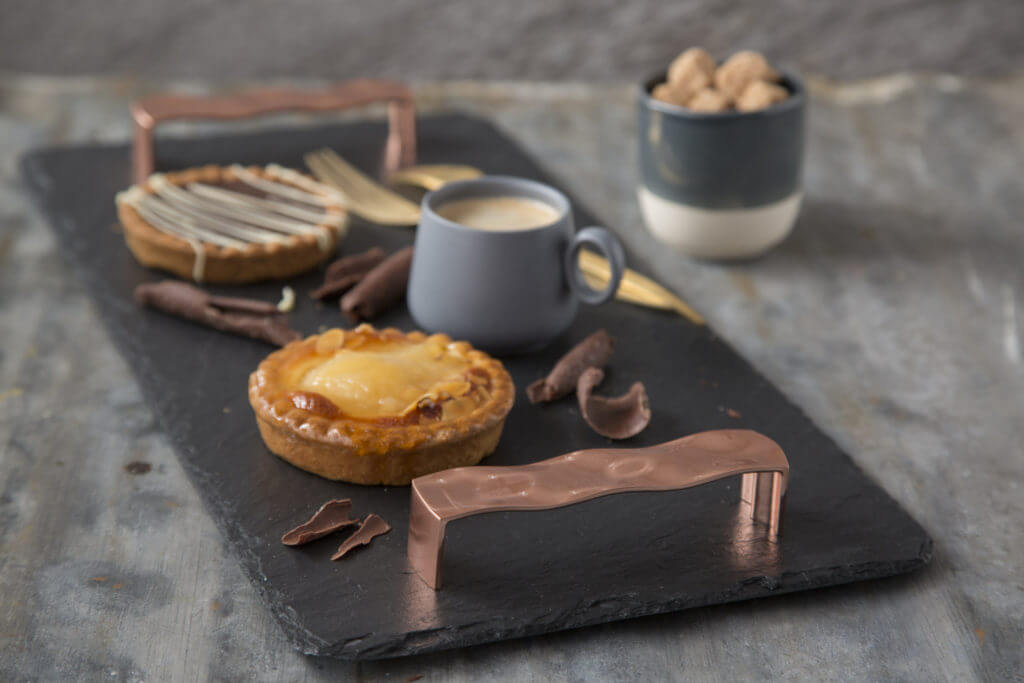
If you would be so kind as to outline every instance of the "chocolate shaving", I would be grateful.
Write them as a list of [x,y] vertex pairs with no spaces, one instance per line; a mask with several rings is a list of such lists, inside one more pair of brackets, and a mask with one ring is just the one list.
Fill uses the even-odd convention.
[[350,518],[349,513],[352,507],[350,499],[335,499],[327,502],[319,508],[309,520],[284,534],[281,539],[282,543],[289,546],[300,546],[328,535],[340,529],[359,523],[359,520]]
[[385,259],[386,253],[379,247],[373,247],[365,252],[340,258],[327,266],[325,273],[325,283],[354,274],[366,274]]
[[595,367],[589,367],[581,373],[577,387],[577,396],[580,408],[585,421],[597,433],[612,439],[626,439],[640,433],[650,423],[651,413],[648,396],[642,382],[635,382],[626,394],[612,398],[594,395],[592,390],[601,383],[604,377],[604,371]]
[[310,293],[311,297],[318,300],[323,300],[342,295],[349,290],[365,277],[365,273],[359,273],[350,275],[325,283],[315,290]]
[[134,294],[136,301],[140,304],[220,330],[264,341],[278,346],[282,346],[300,337],[299,333],[289,327],[285,316],[277,310],[275,306],[258,300],[213,296],[201,289],[182,282],[167,280],[157,283],[145,283],[136,287]]
[[259,300],[234,297],[228,297],[209,295],[209,303],[219,309],[251,313],[260,315],[277,314],[281,312],[275,304]]
[[614,349],[614,339],[602,328],[586,338],[575,346],[559,360],[546,377],[536,381],[528,386],[526,392],[531,403],[550,402],[568,395],[575,390],[581,374],[589,367],[603,368],[609,361]]
[[376,514],[371,513],[364,518],[357,529],[341,544],[330,560],[339,560],[356,547],[366,545],[375,537],[389,532],[391,528],[387,522]]
[[333,262],[327,267],[323,285],[310,293],[313,298],[321,300],[342,294],[356,284],[385,259],[385,252],[378,247],[374,247],[365,252],[341,258]]
[[407,289],[413,253],[413,247],[407,247],[392,254],[374,268],[354,287],[342,297],[340,305],[342,311],[354,322],[362,320],[372,319],[403,300]]

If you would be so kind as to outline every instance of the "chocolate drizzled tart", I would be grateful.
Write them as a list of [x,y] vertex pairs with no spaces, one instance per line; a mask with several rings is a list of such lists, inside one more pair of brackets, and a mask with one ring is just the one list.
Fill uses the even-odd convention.
[[298,172],[275,165],[252,167],[236,165],[203,167],[152,175],[144,182],[116,195],[116,204],[129,249],[141,264],[168,271],[186,279],[209,283],[236,284],[289,277],[308,270],[328,259],[347,231],[347,215],[335,191]]
[[365,484],[406,485],[415,477],[449,468],[476,464],[495,449],[514,399],[514,384],[501,362],[447,335],[382,329],[362,325],[350,331],[335,329],[291,343],[268,356],[250,377],[249,396],[261,434],[268,448],[287,462],[326,478]]

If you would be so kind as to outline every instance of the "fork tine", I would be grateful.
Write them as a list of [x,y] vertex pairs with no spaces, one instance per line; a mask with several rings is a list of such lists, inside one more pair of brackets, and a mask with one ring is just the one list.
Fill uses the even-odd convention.
[[353,183],[358,183],[365,191],[368,197],[372,197],[376,201],[383,202],[387,201],[407,209],[411,203],[405,198],[375,182],[335,154],[331,154],[332,161],[337,165],[339,170],[344,169],[345,173],[351,177]]
[[344,182],[339,182],[335,175],[322,159],[311,153],[304,156],[304,159],[308,168],[319,181],[324,183],[339,191],[344,197],[346,201],[350,206],[357,207],[363,203],[359,201],[359,197]]
[[326,179],[332,185],[340,190],[354,201],[365,200],[365,193],[360,186],[342,173],[337,171],[326,156],[318,151],[305,154],[305,160],[307,164],[314,173]]
[[345,178],[368,196],[379,202],[391,202],[398,206],[408,209],[412,202],[397,194],[387,189],[364,174],[332,150],[324,148],[322,156],[337,173]]
[[304,155],[304,160],[308,168],[321,180],[348,195],[349,193],[344,187],[335,180],[334,175],[331,170],[317,152],[309,152]]
[[358,172],[331,150],[326,148],[316,152],[323,166],[332,177],[341,185],[349,189],[352,194],[363,198],[367,198],[368,191],[365,183]]
[[331,150],[317,150],[306,154],[304,158],[308,167],[319,180],[339,190],[347,199],[351,210],[376,223],[392,225],[412,225],[419,221],[419,206],[402,198],[402,204],[374,192],[374,182],[343,160]]
[[377,210],[402,216],[418,216],[419,210],[418,205],[395,193],[385,188],[364,174],[332,150],[326,148],[320,152],[320,158],[331,171],[334,178],[360,200],[372,203]]

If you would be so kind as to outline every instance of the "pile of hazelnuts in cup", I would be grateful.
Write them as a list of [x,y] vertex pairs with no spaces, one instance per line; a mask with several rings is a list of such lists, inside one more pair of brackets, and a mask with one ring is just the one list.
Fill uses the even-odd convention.
[[693,47],[682,52],[669,66],[666,81],[655,86],[651,93],[652,98],[697,112],[709,113],[731,111],[749,112],[767,108],[787,98],[790,93],[779,83],[780,75],[761,54],[753,51],[737,52],[719,66],[709,53],[700,47]]

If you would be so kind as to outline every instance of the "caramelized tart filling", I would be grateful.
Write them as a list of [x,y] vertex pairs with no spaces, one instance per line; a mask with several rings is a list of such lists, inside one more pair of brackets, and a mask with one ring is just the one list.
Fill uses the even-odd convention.
[[326,333],[302,356],[296,358],[283,370],[281,379],[293,406],[330,418],[342,416],[370,421],[387,422],[394,418],[451,419],[470,412],[487,398],[489,378],[486,372],[474,371],[472,360],[467,357],[465,346],[434,337],[419,338],[396,335],[355,336],[337,330]]

